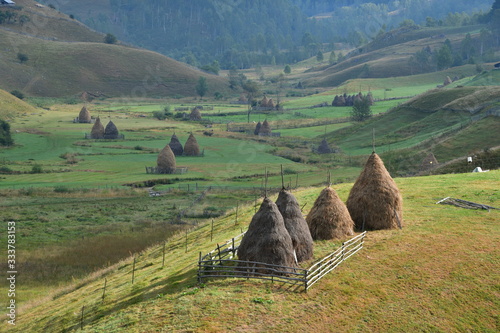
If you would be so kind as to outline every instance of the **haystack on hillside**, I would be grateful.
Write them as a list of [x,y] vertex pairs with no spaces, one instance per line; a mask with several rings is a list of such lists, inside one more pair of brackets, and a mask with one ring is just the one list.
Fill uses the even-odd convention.
[[419,168],[423,171],[426,171],[434,168],[438,166],[439,164],[434,154],[432,153],[431,153],[422,161],[421,168]]
[[333,188],[327,187],[321,192],[307,216],[306,220],[313,239],[316,240],[327,240],[337,238],[345,238],[345,237],[354,235],[354,223],[345,205],[341,200]]
[[91,136],[91,139],[103,139],[105,130],[103,125],[101,122],[99,117],[98,116],[92,128],[90,136]]
[[119,132],[115,124],[110,120],[106,126],[104,132],[104,139],[117,139],[119,136]]
[[397,186],[386,169],[383,162],[376,153],[372,153],[367,162],[364,168],[351,190],[346,204],[357,229],[362,230],[371,230],[386,229],[402,227],[403,220],[402,213],[402,196]]
[[157,171],[158,173],[169,174],[174,173],[176,169],[176,162],[174,154],[171,149],[169,145],[166,145],[159,154],[157,158]]
[[78,122],[81,123],[91,123],[91,117],[90,113],[86,107],[84,106],[83,106],[79,114],[78,118]]
[[271,128],[266,118],[262,124],[262,125],[259,131],[259,135],[268,136],[270,136],[272,132],[271,129]]
[[200,154],[200,149],[196,139],[192,133],[191,133],[186,142],[184,146],[184,155],[189,156],[199,156]]
[[[265,198],[261,205],[259,210],[253,217],[247,231],[242,240],[237,252],[239,260],[259,262],[290,267],[296,267],[293,245],[292,240],[287,230],[282,216],[276,205],[269,198]],[[282,272],[287,274],[287,269]],[[246,264],[239,264],[241,266]]]
[[275,108],[275,105],[272,99],[269,99],[267,103],[267,107],[272,109]]
[[182,156],[184,151],[183,147],[178,138],[175,134],[173,134],[169,143],[169,145],[175,156]]
[[333,152],[331,148],[330,148],[326,139],[323,139],[317,150],[318,153],[321,154],[328,154]]
[[258,135],[262,126],[262,123],[259,121],[256,125],[254,132],[254,135]]
[[201,113],[198,107],[195,107],[191,112],[189,118],[193,121],[201,121],[202,119]]
[[285,226],[292,240],[293,247],[296,253],[298,263],[312,258],[313,254],[313,240],[306,221],[303,216],[299,205],[295,197],[289,192],[283,189],[280,192],[277,199],[276,204],[284,220]]

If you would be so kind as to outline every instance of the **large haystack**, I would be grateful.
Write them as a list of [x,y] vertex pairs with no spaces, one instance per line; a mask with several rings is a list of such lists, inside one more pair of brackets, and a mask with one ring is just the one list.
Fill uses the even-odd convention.
[[330,148],[326,139],[323,139],[317,150],[318,153],[321,154],[328,154],[333,152],[331,148]]
[[105,130],[103,125],[101,122],[99,117],[98,116],[92,128],[91,133],[90,135],[91,139],[103,139]]
[[270,136],[272,132],[271,129],[270,125],[266,119],[262,124],[260,129],[259,131],[259,135],[266,136]]
[[110,120],[106,126],[104,132],[104,139],[117,139],[119,136],[119,132],[115,124]]
[[171,149],[169,145],[166,145],[159,154],[157,160],[157,169],[158,173],[169,174],[174,173],[176,169],[176,162],[174,154]]
[[346,207],[333,188],[327,186],[319,195],[309,213],[306,219],[309,229],[314,240],[327,240],[337,238],[341,239],[354,234],[354,223]]
[[84,106],[83,106],[79,114],[78,118],[78,122],[81,123],[91,123],[91,117],[90,113],[86,107]]
[[254,135],[258,135],[262,126],[262,123],[259,121],[256,125],[254,132]]
[[[258,211],[253,217],[247,231],[242,240],[237,252],[239,260],[246,261],[260,262],[268,264],[279,265],[289,267],[296,267],[296,264],[292,240],[287,230],[282,216],[276,205],[269,198],[265,198]],[[249,266],[254,264],[240,264],[240,266]],[[281,272],[286,273],[289,271],[285,269]],[[260,267],[257,263],[254,267]]]
[[189,119],[193,121],[200,121],[202,120],[202,116],[199,108],[198,107],[194,107],[196,108],[193,108],[190,114]]
[[183,147],[178,138],[175,134],[173,134],[169,143],[169,145],[175,156],[182,156],[184,151]]
[[402,227],[403,220],[402,211],[402,196],[397,186],[386,169],[383,162],[376,153],[372,153],[367,162],[364,168],[351,190],[346,204],[357,229],[362,230],[371,230],[386,229]]
[[313,240],[306,221],[303,216],[299,205],[295,197],[289,192],[283,189],[282,188],[277,199],[276,204],[284,220],[285,226],[292,240],[293,247],[296,253],[298,263],[312,258],[313,254]]
[[199,156],[200,154],[200,149],[196,139],[192,133],[191,133],[186,142],[184,146],[184,155],[189,156]]

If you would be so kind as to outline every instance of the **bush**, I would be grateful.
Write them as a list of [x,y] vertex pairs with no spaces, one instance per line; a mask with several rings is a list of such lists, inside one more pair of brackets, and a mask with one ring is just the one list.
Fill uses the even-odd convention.
[[108,33],[104,38],[104,42],[107,44],[116,44],[117,42],[117,37],[112,34]]
[[18,53],[17,56],[18,60],[22,63],[24,63],[28,61],[29,59],[28,55],[27,55],[23,53]]
[[43,173],[43,169],[41,165],[40,164],[36,164],[32,166],[32,168],[31,173],[34,174]]
[[166,115],[165,111],[153,111],[153,117],[159,120],[165,120],[167,116]]
[[11,94],[16,97],[20,99],[24,99],[24,97],[25,97],[23,93],[18,90],[15,90],[11,91]]

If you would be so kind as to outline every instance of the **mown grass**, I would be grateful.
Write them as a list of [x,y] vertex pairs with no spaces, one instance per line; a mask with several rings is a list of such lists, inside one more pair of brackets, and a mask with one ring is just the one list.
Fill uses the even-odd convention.
[[[496,269],[500,255],[495,243],[498,233],[498,211],[470,210],[435,203],[443,197],[450,196],[498,207],[500,203],[498,171],[488,173],[449,175],[395,179],[404,196],[404,229],[369,232],[362,250],[323,279],[306,294],[289,292],[277,285],[232,279],[209,281],[203,285],[196,285],[196,263],[199,251],[206,252],[235,235],[249,223],[254,207],[240,208],[240,223],[234,224],[234,213],[215,221],[215,238],[210,242],[210,223],[200,225],[187,234],[188,244],[185,248],[186,234],[169,239],[167,260],[162,268],[162,246],[155,247],[136,255],[135,284],[131,283],[132,258],[56,292],[51,297],[25,304],[20,313],[17,329],[30,331],[74,329],[80,326],[81,310],[84,305],[84,331],[120,331],[139,332],[156,330],[213,332],[250,330],[275,332],[328,331],[385,331],[389,332],[412,331],[495,331],[498,323],[495,310],[498,306]],[[315,188],[295,192],[300,204],[311,203],[322,188]],[[344,201],[352,184],[339,184],[334,187]],[[104,302],[102,298],[105,277],[107,284]]]

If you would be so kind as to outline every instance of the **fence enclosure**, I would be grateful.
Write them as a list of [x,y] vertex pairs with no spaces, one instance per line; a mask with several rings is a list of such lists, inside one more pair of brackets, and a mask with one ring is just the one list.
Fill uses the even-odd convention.
[[281,282],[290,285],[290,288],[306,291],[327,274],[336,268],[344,261],[362,249],[366,231],[345,242],[336,250],[323,258],[314,264],[308,269],[275,265],[260,262],[244,261],[235,259],[238,248],[244,233],[243,233],[221,245],[217,244],[217,248],[203,256],[200,252],[198,266],[198,282],[202,284],[204,280],[212,278],[239,278],[269,280],[273,282]]

